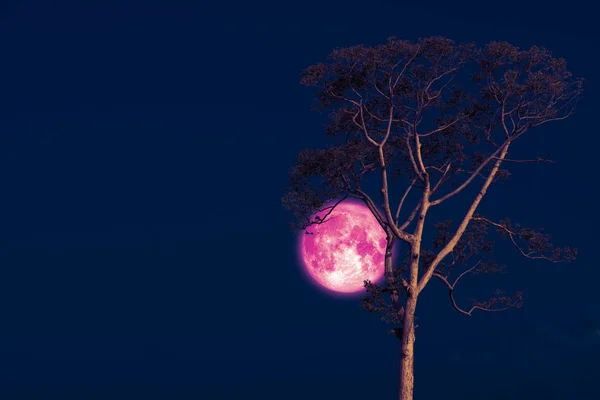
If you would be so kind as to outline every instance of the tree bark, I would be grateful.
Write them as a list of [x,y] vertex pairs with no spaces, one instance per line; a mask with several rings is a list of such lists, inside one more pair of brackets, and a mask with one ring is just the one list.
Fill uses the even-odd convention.
[[411,293],[409,293],[406,303],[405,309],[400,353],[400,366],[399,389],[399,400],[413,400],[414,376],[414,346],[415,338],[414,319],[416,307],[416,302],[417,298]]

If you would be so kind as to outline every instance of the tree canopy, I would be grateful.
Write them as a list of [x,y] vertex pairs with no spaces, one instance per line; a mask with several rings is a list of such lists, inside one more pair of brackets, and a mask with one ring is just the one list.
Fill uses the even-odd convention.
[[[554,58],[548,50],[535,46],[523,50],[505,42],[493,42],[481,47],[472,43],[459,45],[444,37],[426,38],[413,42],[391,37],[385,44],[371,47],[361,45],[333,50],[327,62],[308,67],[302,74],[301,83],[317,89],[317,110],[328,110],[331,116],[324,132],[335,139],[336,144],[322,149],[304,149],[298,156],[296,165],[290,175],[290,185],[282,202],[295,214],[295,228],[302,229],[321,222],[310,217],[327,202],[353,197],[363,200],[371,209],[383,228],[397,239],[412,243],[416,233],[408,231],[427,203],[427,208],[441,204],[462,192],[469,186],[481,186],[477,198],[469,201],[470,206],[466,215],[459,215],[458,225],[449,220],[435,224],[437,234],[430,248],[419,251],[420,277],[416,288],[420,292],[431,277],[437,277],[446,283],[456,309],[469,315],[474,309],[491,309],[500,303],[506,306],[519,306],[521,297],[499,295],[486,302],[476,303],[471,310],[462,310],[454,302],[452,292],[461,275],[455,280],[449,280],[450,271],[460,265],[475,273],[498,271],[502,268],[486,256],[494,244],[485,236],[491,227],[506,235],[522,256],[553,261],[573,260],[577,250],[552,246],[548,234],[513,224],[508,220],[493,221],[477,214],[475,210],[491,183],[508,178],[511,163],[552,161],[545,158],[513,159],[508,156],[508,149],[525,134],[548,122],[565,119],[571,115],[582,92],[583,79],[572,78],[564,59]],[[401,279],[403,268],[399,267],[384,288],[367,281],[366,310],[381,311],[391,320],[397,319],[397,307],[383,302],[381,293],[398,291]],[[381,207],[362,187],[368,177],[379,174],[381,181]],[[390,183],[404,182],[403,190],[391,207]],[[404,212],[409,194],[420,190],[419,199]]]

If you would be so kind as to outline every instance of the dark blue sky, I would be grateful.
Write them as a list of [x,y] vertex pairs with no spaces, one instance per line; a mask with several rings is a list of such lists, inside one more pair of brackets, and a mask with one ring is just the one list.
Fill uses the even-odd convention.
[[[508,249],[504,259],[512,272],[490,285],[525,290],[526,307],[505,313],[462,316],[453,312],[441,283],[429,284],[417,310],[420,325],[416,345],[416,399],[600,399],[600,300],[598,296],[596,184],[598,87],[596,15],[575,0],[553,6],[512,1],[486,3],[361,1],[184,3],[167,1],[2,1],[0,8],[0,399],[330,399],[397,398],[398,342],[375,316],[360,312],[358,299],[332,298],[306,281],[294,254],[296,234],[287,229],[291,216],[280,206],[289,171],[300,148],[326,146],[323,116],[310,112],[312,91],[299,86],[299,72],[340,46],[383,43],[391,35],[406,39],[442,34],[460,42],[506,40],[518,46],[542,45],[567,60],[574,75],[586,77],[586,93],[574,116],[563,122],[544,125],[520,144],[520,151],[534,155],[552,153],[558,164],[520,166],[508,182],[490,189],[482,207],[492,218],[508,216],[526,226],[547,228],[557,243],[578,246],[581,257],[571,265],[544,264],[518,258]],[[489,284],[472,277],[463,287],[462,302]]]

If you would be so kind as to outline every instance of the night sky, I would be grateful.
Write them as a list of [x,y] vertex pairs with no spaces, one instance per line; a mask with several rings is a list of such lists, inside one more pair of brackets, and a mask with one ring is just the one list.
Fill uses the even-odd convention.
[[[553,264],[522,259],[508,246],[502,258],[511,272],[491,282],[472,276],[457,292],[463,304],[487,287],[525,290],[525,307],[502,313],[476,313],[471,319],[453,311],[442,283],[432,280],[418,301],[416,351],[416,399],[600,399],[600,312],[597,228],[598,95],[597,16],[574,1],[553,6],[516,1],[466,3],[369,1],[265,2],[41,1],[3,0],[0,6],[0,399],[397,399],[399,343],[377,316],[360,311],[360,300],[334,298],[307,281],[295,256],[296,234],[287,227],[293,216],[281,206],[289,170],[301,148],[327,146],[323,128],[327,115],[311,112],[314,92],[299,85],[301,70],[325,59],[333,48],[358,44],[377,45],[392,35],[405,40],[442,34],[458,42],[504,40],[524,48],[538,44],[567,59],[570,71],[586,79],[584,96],[572,118],[536,128],[517,147],[527,156],[552,154],[557,164],[519,164],[508,181],[491,187],[481,209],[491,218],[509,217],[527,227],[544,227],[557,244],[577,247],[581,256],[572,264]],[[466,203],[455,199],[452,206],[461,214]]]

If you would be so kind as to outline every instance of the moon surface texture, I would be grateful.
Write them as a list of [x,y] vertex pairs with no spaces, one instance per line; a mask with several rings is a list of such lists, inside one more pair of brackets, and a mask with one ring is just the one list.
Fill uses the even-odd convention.
[[312,216],[312,221],[317,217],[325,220],[321,223],[309,226],[301,235],[300,248],[301,257],[309,276],[321,286],[329,290],[341,293],[354,293],[364,290],[364,280],[376,281],[383,277],[386,241],[386,234],[366,205],[350,202],[342,202],[326,217],[329,208]]

